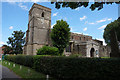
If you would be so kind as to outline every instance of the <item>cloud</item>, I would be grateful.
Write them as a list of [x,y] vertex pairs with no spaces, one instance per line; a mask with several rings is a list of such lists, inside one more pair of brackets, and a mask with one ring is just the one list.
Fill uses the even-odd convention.
[[87,27],[82,30],[84,31],[88,30],[87,29]]
[[80,7],[79,7],[74,10],[78,11],[80,10]]
[[73,26],[69,26],[70,30],[70,32],[75,32],[76,30],[77,29]]
[[65,16],[64,20],[67,21],[67,18]]
[[87,24],[96,24],[92,22],[90,23]]
[[17,3],[15,2],[8,2],[8,3],[13,5]]
[[70,28],[71,33],[73,30],[73,28]]
[[[13,0],[9,1],[9,0],[7,2],[12,5],[17,5],[24,10],[28,11],[29,10],[27,6],[25,4],[24,6],[22,2],[27,2],[27,0],[15,1]],[[20,3],[17,3],[18,2]]]
[[95,22],[90,22],[86,21],[85,24],[93,24],[91,25],[95,24],[107,21],[111,21],[113,19],[111,18],[105,18],[100,20],[99,20]]
[[79,9],[84,7],[82,6],[75,9],[77,11],[81,10]]
[[10,26],[9,29],[12,30],[13,28],[13,26]]
[[22,4],[23,3],[19,3],[18,6],[24,10],[28,11],[29,10],[27,6]]
[[0,43],[0,47],[6,44],[7,43],[5,43],[1,41]]
[[108,45],[106,44],[104,39],[96,39],[102,41],[103,41],[103,45]]
[[104,32],[104,30],[101,31]]
[[87,22],[89,21],[85,21],[85,24],[89,23]]
[[15,2],[17,0],[2,0],[2,2]]
[[50,0],[2,0],[2,2],[35,2],[33,3],[42,2],[48,2]]
[[102,29],[106,27],[108,25],[104,25],[100,27],[97,29]]
[[85,24],[94,24],[96,23],[92,22],[85,21]]
[[52,29],[53,27],[56,23],[52,25],[51,26]]
[[[31,1],[28,0],[28,2],[30,2],[30,1],[35,3],[40,2],[50,2],[50,0],[29,0]],[[24,1],[25,0],[23,0],[23,1]],[[27,1],[27,0],[26,0],[26,1]]]
[[104,22],[108,19],[104,19],[96,21],[98,23]]
[[61,17],[56,20],[62,20],[67,21],[68,20],[67,17],[58,16]]
[[42,1],[40,0],[32,0],[30,1],[36,3]]
[[98,23],[99,23],[112,20],[112,18],[104,18],[104,19],[96,21]]
[[0,44],[1,45],[5,44],[5,43],[1,41]]
[[87,18],[88,17],[84,16],[80,18],[80,22],[81,21]]
[[57,12],[53,14],[53,16],[57,16],[58,14],[58,12]]
[[113,19],[111,18],[106,19],[109,21]]

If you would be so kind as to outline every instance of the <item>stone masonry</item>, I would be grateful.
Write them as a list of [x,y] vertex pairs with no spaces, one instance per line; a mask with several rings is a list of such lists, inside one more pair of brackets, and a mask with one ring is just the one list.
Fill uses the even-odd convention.
[[[50,39],[51,23],[51,9],[37,4],[35,2],[29,12],[29,17],[28,30],[26,32],[26,42],[24,46],[23,53],[27,55],[36,55],[36,53],[37,49],[38,49],[45,45],[50,45],[52,44]],[[69,55],[72,54],[79,54],[85,57],[109,57],[110,52],[110,48],[107,46],[103,46],[103,42],[95,39],[92,39],[92,36],[82,35],[84,34],[71,33],[71,35],[70,39],[69,44],[66,48],[64,53],[66,56],[67,52]]]
[[72,54],[79,54],[84,57],[109,57],[110,53],[110,48],[108,46],[104,46],[102,41],[96,39],[92,39],[92,36],[82,35],[84,34],[71,33],[71,38],[68,46],[66,47],[65,54],[69,55]]
[[50,39],[49,35],[51,27],[51,9],[37,4],[35,2],[29,12],[29,17],[28,30],[26,32],[26,43],[24,47],[24,54],[31,55],[36,55],[36,50],[40,48],[44,45],[49,45],[49,40],[50,42],[49,38]]

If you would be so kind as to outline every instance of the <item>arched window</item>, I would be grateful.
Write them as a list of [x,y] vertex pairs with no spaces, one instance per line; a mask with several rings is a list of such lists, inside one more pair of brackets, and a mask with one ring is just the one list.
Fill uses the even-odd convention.
[[43,11],[41,16],[44,17],[44,13]]

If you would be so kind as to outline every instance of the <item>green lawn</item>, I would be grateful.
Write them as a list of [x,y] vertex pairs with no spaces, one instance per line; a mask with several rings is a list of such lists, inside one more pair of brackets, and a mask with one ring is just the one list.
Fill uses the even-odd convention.
[[[2,61],[2,65],[7,67],[14,72],[19,76],[25,79],[31,79],[29,80],[33,79],[34,80],[35,78],[38,79],[38,78],[44,80],[46,80],[46,75],[40,73],[35,71],[35,70],[32,69],[28,67],[23,66],[18,64],[13,63],[13,62],[6,61]],[[21,68],[20,70],[20,66],[22,66]],[[13,66],[15,64],[14,68]],[[1,65],[1,60],[0,63]]]

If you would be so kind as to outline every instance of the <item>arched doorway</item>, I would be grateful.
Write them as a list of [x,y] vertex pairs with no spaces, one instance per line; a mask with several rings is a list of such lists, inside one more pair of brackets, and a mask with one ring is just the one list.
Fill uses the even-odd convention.
[[95,49],[93,48],[91,48],[90,53],[90,57],[94,57],[94,55]]

